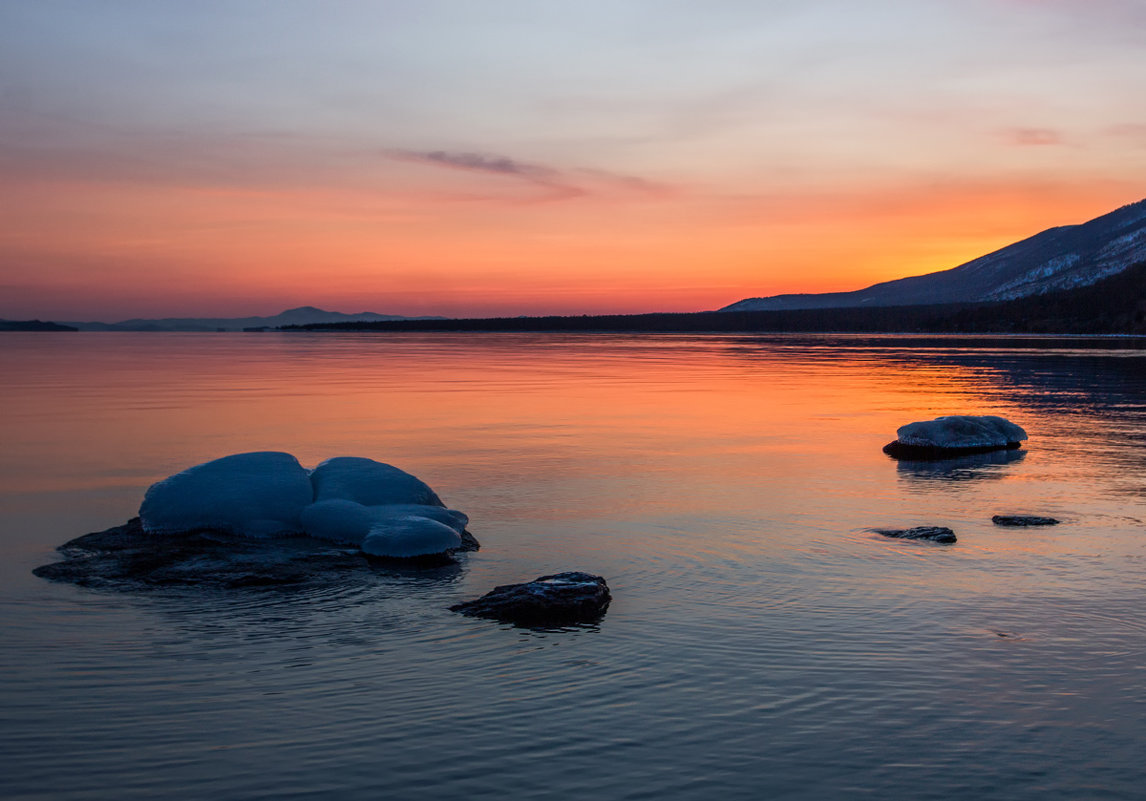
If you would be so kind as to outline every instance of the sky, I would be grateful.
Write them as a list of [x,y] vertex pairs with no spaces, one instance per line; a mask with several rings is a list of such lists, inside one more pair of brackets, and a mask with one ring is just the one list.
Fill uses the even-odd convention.
[[306,304],[348,312],[459,316],[707,310],[750,296],[857,289],[884,280],[947,269],[1055,225],[1079,223],[1146,196],[1146,3],[1141,0],[609,0],[412,0],[401,2],[266,0],[0,0],[0,318],[81,321],[138,317],[263,315]]

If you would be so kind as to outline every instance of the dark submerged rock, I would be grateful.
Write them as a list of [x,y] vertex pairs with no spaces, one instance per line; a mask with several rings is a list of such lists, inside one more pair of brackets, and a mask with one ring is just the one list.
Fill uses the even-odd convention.
[[1020,527],[1043,526],[1057,525],[1061,522],[1057,519],[1049,517],[1021,515],[993,515],[992,522],[996,525],[1008,527]]
[[604,578],[583,572],[565,572],[541,577],[527,583],[499,586],[480,598],[451,606],[451,610],[465,615],[490,618],[527,626],[558,626],[575,623],[595,622],[603,616],[611,600],[611,596]]
[[944,544],[955,543],[957,539],[952,529],[940,526],[920,526],[906,529],[870,529],[873,533],[877,533],[886,537],[893,538],[917,540],[926,540]]
[[970,455],[987,453],[1003,450],[1015,450],[1021,448],[1021,442],[1009,442],[998,445],[991,445],[960,447],[943,447],[932,445],[918,445],[904,444],[897,440],[889,443],[882,448],[883,452],[896,459],[918,461],[934,461],[954,459]]
[[[174,535],[146,534],[138,517],[120,526],[81,536],[56,548],[65,559],[33,569],[33,573],[42,578],[90,587],[123,590],[145,590],[175,587],[223,588],[274,587],[292,588],[371,578],[374,562],[356,548],[339,546],[309,537],[256,539],[206,530]],[[471,533],[458,550],[475,550],[480,547]]]

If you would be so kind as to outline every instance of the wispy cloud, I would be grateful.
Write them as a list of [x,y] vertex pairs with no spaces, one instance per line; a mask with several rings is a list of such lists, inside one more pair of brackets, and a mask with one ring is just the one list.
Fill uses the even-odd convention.
[[502,155],[461,151],[425,151],[400,149],[388,151],[390,157],[399,160],[444,168],[516,179],[545,190],[541,196],[532,198],[525,202],[547,202],[568,200],[589,195],[612,194],[638,195],[653,198],[666,197],[676,193],[673,188],[637,177],[602,170],[581,168],[564,170],[545,165],[525,162]]
[[546,166],[523,162],[503,156],[470,152],[394,150],[388,153],[394,159],[444,168],[512,178],[521,180],[545,190],[541,197],[533,198],[531,202],[542,202],[567,200],[588,194],[587,190],[568,180],[561,171]]

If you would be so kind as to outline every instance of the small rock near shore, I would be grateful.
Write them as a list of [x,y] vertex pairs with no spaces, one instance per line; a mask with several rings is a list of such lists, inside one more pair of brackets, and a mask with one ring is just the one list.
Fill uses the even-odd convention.
[[957,539],[952,529],[940,526],[919,526],[906,529],[871,529],[872,533],[877,533],[886,537],[903,539],[920,540],[926,540],[944,544],[955,543]]
[[993,515],[992,522],[996,525],[1008,527],[1020,527],[1043,526],[1057,525],[1061,522],[1057,519],[1049,517],[1040,516],[1018,515]]
[[612,598],[604,578],[584,572],[565,572],[541,577],[527,583],[499,586],[480,598],[451,606],[451,610],[465,615],[490,618],[527,626],[557,626],[575,623],[595,622],[602,617]]

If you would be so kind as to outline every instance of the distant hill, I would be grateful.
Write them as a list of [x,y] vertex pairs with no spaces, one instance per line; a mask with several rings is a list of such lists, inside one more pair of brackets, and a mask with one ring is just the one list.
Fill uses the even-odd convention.
[[1082,224],[1054,228],[949,270],[876,284],[867,288],[850,292],[785,295],[741,300],[719,310],[727,312],[800,309],[924,305],[1008,300],[1089,285],[1115,274],[1146,258],[1146,199]]
[[726,332],[794,333],[799,332],[1032,334],[1119,334],[1146,335],[1146,259],[1092,285],[1005,301],[927,305],[858,307],[622,315],[529,317],[474,319],[415,320],[307,326],[308,330],[409,331],[570,332],[647,332],[651,333]]
[[235,318],[186,318],[132,319],[114,323],[90,322],[71,322],[67,324],[81,331],[112,331],[199,332],[237,331],[253,329],[320,323],[342,323],[371,322],[414,319],[445,319],[432,317],[407,317],[366,312],[351,314],[325,310],[310,306],[304,306],[284,311],[274,316]]
[[44,332],[77,331],[77,328],[52,322],[44,322],[39,320],[23,321],[13,321],[0,319],[0,331],[39,331]]

